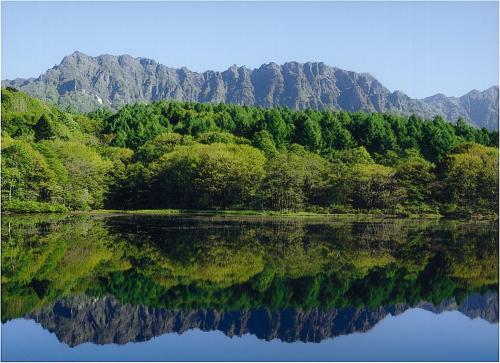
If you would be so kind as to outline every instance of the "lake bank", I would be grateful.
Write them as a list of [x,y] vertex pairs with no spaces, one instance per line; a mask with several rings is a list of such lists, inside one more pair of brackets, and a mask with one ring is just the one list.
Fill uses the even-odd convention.
[[144,215],[167,216],[199,216],[222,217],[246,217],[287,218],[314,218],[357,219],[361,218],[366,219],[448,219],[470,221],[491,221],[499,219],[497,215],[472,215],[468,216],[458,215],[445,215],[434,213],[391,213],[378,210],[371,211],[342,213],[323,213],[303,211],[301,212],[290,212],[247,210],[222,210],[218,209],[204,210],[174,209],[150,209],[130,210],[100,209],[99,210],[81,211],[56,211],[26,212],[18,211],[14,212],[1,210],[3,215],[54,214],[85,215],[98,215],[102,216],[121,215]]

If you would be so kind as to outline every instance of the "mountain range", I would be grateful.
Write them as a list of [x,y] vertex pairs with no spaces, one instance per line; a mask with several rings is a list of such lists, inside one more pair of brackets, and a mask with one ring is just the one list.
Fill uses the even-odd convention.
[[335,109],[349,111],[396,113],[405,115],[414,114],[427,119],[439,115],[452,122],[461,117],[476,127],[484,127],[490,130],[498,129],[499,109],[499,88],[495,85],[483,91],[473,90],[460,97],[448,97],[440,93],[423,99],[413,99],[399,91],[391,92],[369,73],[358,73],[329,66],[323,63],[311,62],[304,63],[290,62],[280,65],[271,62],[255,69],[233,66],[222,72],[208,71],[201,73],[191,71],[184,67],[176,70],[146,58],[137,58],[127,55],[116,56],[104,55],[92,57],[77,51],[63,58],[61,63],[48,70],[37,78],[2,80],[2,86],[15,87],[33,96],[79,112],[87,112],[102,107],[116,110],[129,103],[153,101],[167,99],[182,101],[226,103],[267,107],[283,106],[295,109]]

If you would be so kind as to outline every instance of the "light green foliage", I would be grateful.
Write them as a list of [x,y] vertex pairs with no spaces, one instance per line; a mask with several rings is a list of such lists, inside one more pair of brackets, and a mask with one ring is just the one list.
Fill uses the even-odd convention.
[[344,150],[334,151],[329,158],[333,161],[338,160],[343,163],[351,165],[356,164],[370,164],[374,163],[373,159],[365,147],[361,146],[356,148]]
[[169,132],[160,134],[153,139],[143,144],[137,151],[137,158],[143,162],[146,163],[159,159],[163,154],[171,152],[177,145],[190,145],[194,143],[192,136],[184,136],[177,133]]
[[276,155],[278,151],[271,135],[268,131],[264,130],[255,133],[253,137],[252,144],[255,147],[263,151],[267,157],[272,157]]
[[163,196],[161,201],[164,206],[183,204],[207,207],[225,207],[241,205],[251,200],[256,195],[258,186],[264,174],[265,157],[260,151],[250,146],[245,145],[225,144],[216,143],[211,145],[197,144],[190,146],[180,146],[174,149],[171,153],[167,153],[151,165],[151,178],[157,187],[157,193]]
[[2,287],[7,286],[3,292],[10,296],[2,295],[2,310],[8,316],[16,315],[22,311],[41,307],[57,298],[84,291],[90,286],[92,275],[98,270],[98,266],[105,263],[110,270],[120,270],[120,265],[117,261],[122,257],[119,251],[112,251],[111,246],[113,241],[106,230],[89,221],[75,222],[70,224],[60,223],[57,219],[41,220],[47,228],[44,233],[39,234],[37,220],[30,216],[28,220],[10,219],[6,216],[7,221],[2,221],[2,266]]
[[2,149],[2,199],[11,202],[15,200],[27,201],[30,200],[44,202],[50,201],[56,188],[55,183],[57,176],[45,157],[29,143],[19,140],[7,140]]
[[477,144],[469,143],[461,145],[453,150],[444,162],[444,186],[449,194],[451,202],[467,209],[488,208],[498,208],[498,149],[485,147]]
[[3,201],[2,206],[2,211],[6,212],[17,213],[61,213],[68,212],[68,208],[64,205],[51,202],[40,202],[29,200],[27,201],[14,200],[10,201]]
[[303,192],[304,178],[302,159],[298,155],[291,153],[280,153],[272,159],[266,164],[266,178],[264,181],[263,195],[264,207],[281,211],[296,211],[303,208],[305,196]]
[[131,149],[107,146],[104,146],[99,148],[99,152],[102,158],[108,159],[112,163],[112,167],[107,173],[106,185],[111,185],[107,188],[106,195],[106,199],[112,198],[113,189],[112,186],[120,185],[125,182],[130,175],[129,172],[130,171],[128,166],[132,164],[131,163],[134,153]]
[[432,171],[433,171],[434,165],[425,159],[414,149],[410,149],[405,153],[404,157],[398,160],[396,168],[396,177],[401,187],[405,189],[407,194],[405,199],[406,204],[414,204],[421,205],[429,202],[432,192],[432,188],[436,178]]
[[340,193],[347,197],[355,207],[368,209],[381,208],[386,208],[394,206],[402,201],[405,192],[398,183],[395,177],[395,169],[377,164],[355,164],[349,168],[343,177],[343,181]]
[[95,136],[87,134],[83,126],[92,121],[82,115],[75,115],[63,112],[53,106],[32,98],[22,92],[11,90],[13,89],[2,89],[2,133],[7,133],[13,137],[19,139],[24,139],[28,141],[48,139],[53,139],[57,138],[85,143],[95,142]]
[[50,114],[58,111],[56,107],[31,97],[24,93],[11,88],[2,89],[1,103],[3,128],[8,127],[9,122],[14,118],[19,117],[26,120],[26,123],[32,125],[44,114]]
[[196,137],[196,141],[203,144],[223,143],[226,144],[244,144],[249,145],[251,141],[243,137],[239,137],[227,132],[223,132],[213,131],[211,132],[206,132],[201,134]]
[[64,204],[73,209],[82,209],[99,208],[103,206],[104,196],[107,190],[107,175],[113,166],[112,162],[104,159],[93,149],[79,143],[55,141],[46,144],[54,152],[63,164],[67,171],[68,179],[67,178],[68,185],[64,185]]
[[311,205],[316,204],[321,205],[328,204],[331,197],[331,189],[334,177],[334,167],[324,159],[318,155],[305,151],[304,148],[298,145],[293,145],[290,152],[284,152],[277,155],[268,161],[266,168],[267,177],[264,181],[262,193],[263,205],[268,208],[283,211],[299,211],[306,205]]

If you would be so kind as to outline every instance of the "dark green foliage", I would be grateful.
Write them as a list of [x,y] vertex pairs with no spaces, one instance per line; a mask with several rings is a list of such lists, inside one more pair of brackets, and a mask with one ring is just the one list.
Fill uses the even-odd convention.
[[147,141],[152,139],[160,133],[170,131],[168,119],[164,116],[159,108],[149,106],[142,104],[135,104],[137,105],[123,107],[120,111],[104,120],[102,134],[109,135],[112,141],[112,145],[120,147],[126,147],[136,149]]
[[309,115],[305,113],[301,113],[296,115],[294,122],[295,128],[295,143],[302,145],[311,151],[316,151],[322,149],[322,136],[320,124],[317,115],[313,114]]
[[49,116],[44,114],[41,117],[34,126],[33,128],[35,132],[35,141],[47,140],[54,139],[56,135],[56,132],[54,123]]
[[438,161],[457,144],[466,141],[471,141],[489,146],[498,146],[498,133],[474,128],[459,120],[455,126],[437,116],[431,121],[422,120],[414,116],[407,117],[382,114],[351,113],[342,111],[318,111],[312,110],[294,111],[284,108],[263,109],[254,107],[219,104],[202,104],[167,101],[160,101],[147,105],[139,104],[125,107],[116,114],[103,119],[103,134],[113,134],[113,143],[117,146],[126,146],[133,149],[162,132],[170,130],[183,134],[198,135],[211,131],[223,131],[252,140],[257,132],[267,131],[278,149],[296,143],[303,145],[308,150],[328,156],[331,151],[349,149],[359,146],[365,147],[369,152],[383,155],[392,150],[399,155],[406,149],[416,149],[431,161]]
[[94,111],[87,113],[87,117],[94,120],[98,120],[102,121],[112,116],[113,114],[114,113],[110,110],[106,108],[101,108]]
[[424,123],[421,150],[422,154],[430,161],[441,161],[447,153],[457,145],[461,141],[455,134],[455,128],[441,117],[435,117],[432,121]]

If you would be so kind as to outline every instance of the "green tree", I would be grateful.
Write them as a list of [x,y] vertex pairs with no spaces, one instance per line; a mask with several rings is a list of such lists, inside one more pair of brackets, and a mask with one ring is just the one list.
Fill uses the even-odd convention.
[[262,196],[263,202],[263,207],[283,211],[297,211],[302,209],[306,205],[328,205],[332,197],[331,191],[334,179],[334,175],[332,165],[326,160],[318,155],[308,152],[302,147],[298,145],[292,145],[290,152],[283,152],[278,154],[267,162],[266,167],[267,176],[263,184]]
[[301,157],[293,153],[280,153],[269,161],[266,165],[266,177],[263,184],[262,196],[264,206],[273,210],[286,211],[296,211],[302,209],[305,198],[303,190],[304,180],[304,173]]
[[414,149],[411,149],[406,152],[405,156],[398,161],[396,168],[396,174],[395,176],[399,183],[406,191],[407,197],[405,203],[411,205],[413,204],[420,205],[430,202],[432,187],[435,181],[435,176],[433,173],[433,164],[426,160]]
[[389,208],[393,207],[402,201],[404,197],[404,191],[399,185],[395,176],[395,169],[377,164],[354,164],[346,173],[343,177],[343,181],[341,189],[339,192],[344,194],[351,202],[353,207],[365,209],[382,208]]
[[136,154],[136,159],[140,160],[146,164],[156,160],[164,154],[172,151],[176,146],[183,145],[190,145],[194,143],[193,138],[188,135],[183,135],[176,133],[170,132],[158,134],[155,138],[146,142],[139,147]]
[[339,117],[335,113],[329,112],[324,112],[321,121],[321,134],[323,141],[323,154],[328,154],[335,150],[343,150],[353,148],[355,144],[351,134],[347,128],[343,125]]
[[354,164],[373,164],[374,162],[370,154],[365,147],[361,146],[361,147],[338,151],[331,153],[329,157],[331,161],[340,161],[343,163],[351,165]]
[[442,160],[448,152],[452,150],[457,144],[458,140],[454,132],[453,126],[445,121],[442,117],[435,117],[432,121],[423,124],[423,144],[421,148],[423,156],[433,162],[438,162]]
[[109,173],[113,166],[112,162],[103,158],[94,150],[82,144],[72,142],[52,141],[46,144],[57,156],[61,161],[67,171],[69,178],[66,185],[63,186],[65,191],[64,202],[70,209],[86,209],[99,208],[103,206],[105,195],[109,187]]
[[272,157],[276,155],[277,149],[274,142],[271,134],[265,130],[261,130],[263,131],[256,132],[253,137],[252,144],[255,147],[263,151],[267,157]]
[[17,200],[26,201],[30,200],[35,201],[50,201],[50,191],[54,185],[55,175],[44,156],[41,154],[28,143],[21,141],[7,141],[7,145],[3,145],[2,152],[2,191],[3,199],[9,201]]
[[285,146],[289,136],[287,124],[283,118],[281,113],[279,109],[274,108],[266,111],[264,115],[262,129],[266,130],[272,135],[275,145],[279,148]]
[[125,147],[135,150],[141,145],[150,140],[159,134],[164,132],[171,131],[171,126],[167,118],[162,114],[160,109],[154,105],[136,104],[132,106],[127,105],[115,114],[105,119],[103,126],[102,133],[109,136],[112,146]]
[[493,211],[498,209],[498,149],[486,147],[472,143],[467,143],[457,146],[447,157],[444,161],[443,188],[450,201],[467,210],[476,210],[485,208],[489,208]]
[[189,146],[180,146],[170,153],[165,154],[151,166],[151,177],[154,183],[153,193],[160,193],[160,200],[163,206],[205,207],[238,207],[250,202],[256,195],[260,181],[264,175],[264,169],[265,157],[259,150],[247,145],[223,144],[216,143],[211,145],[196,144]]
[[43,114],[34,126],[35,136],[35,141],[54,139],[56,135],[55,125],[49,115]]
[[242,137],[239,137],[227,132],[212,131],[210,132],[206,132],[201,134],[196,137],[196,141],[203,144],[223,143],[226,144],[250,144],[250,140]]

